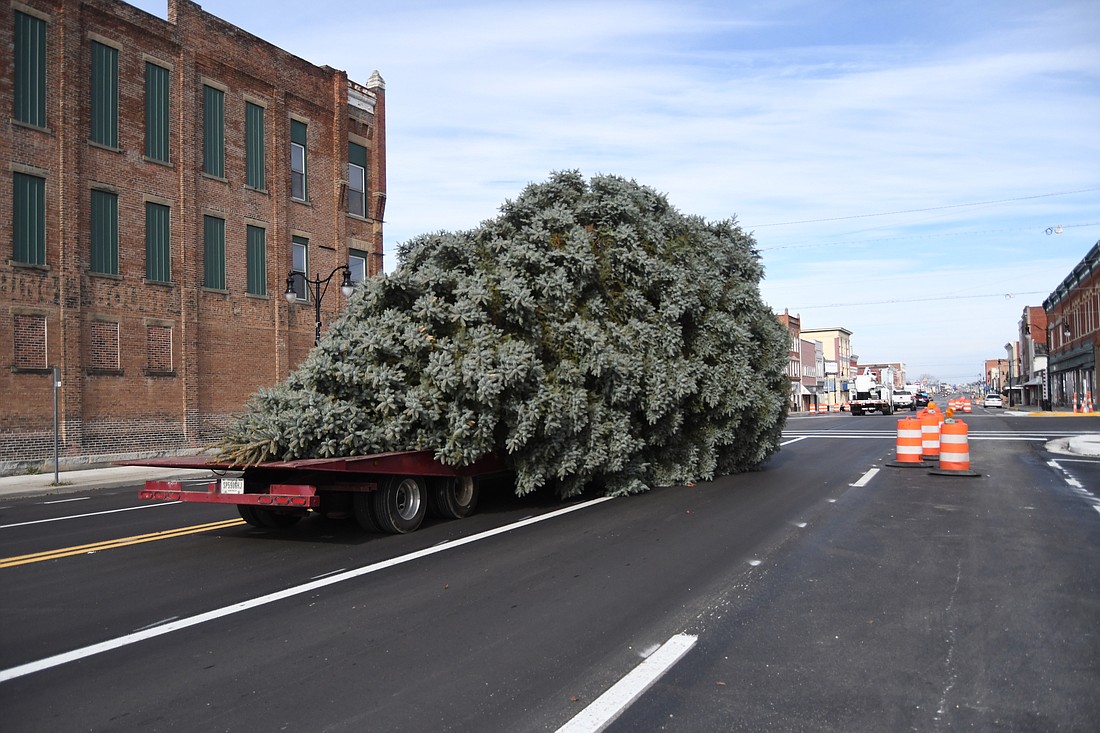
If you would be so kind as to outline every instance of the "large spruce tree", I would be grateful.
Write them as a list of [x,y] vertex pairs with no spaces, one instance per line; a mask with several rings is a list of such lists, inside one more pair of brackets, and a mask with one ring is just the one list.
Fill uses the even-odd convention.
[[608,494],[625,494],[660,485],[675,485],[754,468],[777,450],[788,393],[786,332],[759,296],[762,268],[752,239],[731,220],[713,223],[679,213],[655,190],[604,174],[586,182],[578,172],[560,172],[502,205],[500,215],[467,232],[422,235],[401,246],[396,271],[367,281],[304,362],[284,383],[259,391],[225,437],[221,456],[245,464],[270,460],[364,454],[403,449],[432,449],[445,464],[465,464],[493,451],[504,455],[517,474],[517,494],[550,484],[565,498],[594,485]]

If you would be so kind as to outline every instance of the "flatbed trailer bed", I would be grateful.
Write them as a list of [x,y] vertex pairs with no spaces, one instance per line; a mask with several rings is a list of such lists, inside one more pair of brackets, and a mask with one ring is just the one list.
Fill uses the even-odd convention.
[[429,508],[443,518],[461,518],[475,511],[481,478],[507,472],[507,465],[493,454],[466,466],[449,466],[436,460],[431,450],[394,452],[370,455],[268,462],[242,466],[203,455],[146,459],[123,462],[119,465],[190,469],[210,469],[215,475],[204,483],[149,480],[139,494],[139,499],[155,501],[177,501],[234,505],[244,520],[257,527],[282,528],[292,526],[311,511],[328,514],[351,513],[365,530],[393,533],[409,533],[419,527]]

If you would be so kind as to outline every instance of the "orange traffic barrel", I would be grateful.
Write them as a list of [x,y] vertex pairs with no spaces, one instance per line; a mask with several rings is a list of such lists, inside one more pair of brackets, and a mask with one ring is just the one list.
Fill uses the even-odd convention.
[[922,455],[924,459],[938,459],[940,452],[940,428],[942,416],[938,411],[925,411],[920,418],[922,437]]
[[938,468],[933,469],[929,472],[936,475],[969,476],[975,477],[981,475],[971,470],[968,442],[968,425],[961,421],[947,420],[940,427],[940,454]]
[[892,467],[928,467],[923,458],[923,437],[921,420],[914,417],[906,417],[898,420],[896,444],[896,461],[885,464]]
[[970,398],[963,398],[961,402],[962,402],[963,413],[972,413],[972,404]]

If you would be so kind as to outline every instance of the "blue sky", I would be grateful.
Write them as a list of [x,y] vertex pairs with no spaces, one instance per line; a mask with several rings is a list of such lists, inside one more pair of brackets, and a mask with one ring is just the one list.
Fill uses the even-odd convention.
[[[680,211],[714,220],[735,217],[757,240],[767,272],[760,291],[774,310],[801,314],[804,327],[846,327],[861,361],[905,361],[911,377],[929,374],[950,382],[973,381],[987,358],[1004,358],[1025,305],[1039,305],[1100,238],[1100,8],[1096,0],[839,1],[622,0],[618,2],[413,0],[397,3],[261,0],[205,0],[203,9],[316,64],[345,69],[353,80],[365,83],[376,68],[387,82],[389,192],[385,224],[387,268],[395,266],[395,245],[423,232],[466,229],[496,215],[500,203],[556,169],[622,175],[663,192]],[[140,0],[130,3],[164,18],[168,0]]]

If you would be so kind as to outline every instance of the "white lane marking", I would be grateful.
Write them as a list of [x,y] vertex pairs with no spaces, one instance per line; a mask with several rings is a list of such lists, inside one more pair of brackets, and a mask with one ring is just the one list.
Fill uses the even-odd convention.
[[40,503],[46,505],[58,504],[65,503],[69,503],[79,501],[89,500],[92,497],[79,497],[75,498],[65,499],[60,500],[46,501]]
[[427,548],[366,566],[323,578],[161,625],[0,671],[0,683],[54,667],[69,663],[133,644],[296,596],[445,551],[483,540],[530,525],[545,521],[607,501],[614,497],[602,497],[455,540],[448,544]]
[[4,529],[58,521],[88,517],[134,510],[145,509],[182,503],[179,501],[167,501],[143,505],[103,511],[57,517],[31,521],[0,525],[0,529]]
[[871,468],[858,480],[854,483],[848,485],[852,487],[865,487],[869,482],[881,470],[878,468]]
[[153,623],[140,628],[135,630],[137,632],[143,631],[175,620],[179,618],[178,616],[173,616]]
[[338,573],[346,571],[346,568],[343,568],[335,570],[329,572],[320,574],[312,577],[310,580],[315,580],[337,574]]
[[803,436],[799,437],[796,437],[790,440],[785,441],[780,443],[781,448],[782,447],[805,439],[809,436]]
[[602,731],[670,669],[695,645],[698,636],[685,634],[677,634],[664,643],[661,647],[559,729],[556,733],[595,733]]
[[1100,514],[1100,498],[1086,488],[1064,467],[1060,465],[1059,460],[1052,460],[1047,461],[1047,465],[1061,472],[1063,479],[1073,492],[1090,504]]

